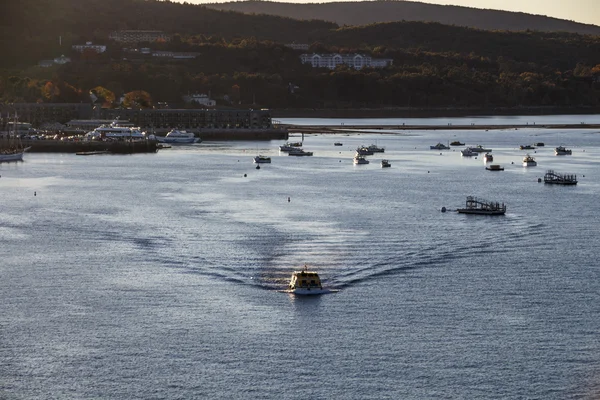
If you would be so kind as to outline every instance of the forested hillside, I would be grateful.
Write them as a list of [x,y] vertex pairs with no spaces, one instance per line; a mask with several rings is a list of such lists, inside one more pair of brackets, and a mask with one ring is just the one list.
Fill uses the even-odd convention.
[[446,5],[440,5],[400,0],[370,1],[356,1],[317,3],[295,3],[251,0],[209,4],[206,6],[214,9],[236,11],[252,14],[263,14],[274,15],[306,20],[319,19],[335,22],[340,25],[364,25],[373,23],[403,21],[436,22],[447,25],[453,25],[488,30],[502,30],[521,31],[532,30],[546,32],[565,32],[600,35],[600,26],[585,24],[540,15]]
[[[600,37],[567,33],[488,31],[424,22],[399,22],[340,27],[330,22],[293,20],[288,18],[217,11],[194,5],[148,0],[24,0],[10,3],[2,17],[2,54],[0,72],[0,102],[69,102],[90,101],[89,92],[93,91],[103,106],[116,107],[120,97],[125,95],[125,106],[182,106],[182,94],[207,92],[222,107],[312,108],[451,107],[592,107],[600,105]],[[360,53],[375,58],[393,59],[393,64],[386,68],[355,70],[343,65],[334,70],[313,68],[300,62],[300,52],[285,46],[292,42],[309,44],[308,52]],[[123,29],[161,30],[171,35],[171,41],[128,45],[108,40],[110,32]],[[131,46],[148,47],[155,51],[193,52],[197,57],[185,60],[159,58],[123,49]],[[107,51],[103,53],[73,51],[70,45],[86,41],[107,45]],[[71,62],[46,68],[38,66],[39,60],[56,58],[63,53]]]

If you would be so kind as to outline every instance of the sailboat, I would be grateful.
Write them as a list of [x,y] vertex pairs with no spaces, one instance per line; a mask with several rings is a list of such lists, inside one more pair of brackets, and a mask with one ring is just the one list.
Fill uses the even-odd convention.
[[14,120],[12,132],[8,131],[6,135],[7,135],[7,141],[6,146],[1,146],[0,153],[0,162],[10,162],[23,161],[23,156],[26,151],[31,147],[23,148],[20,138],[17,132],[17,117],[15,113],[15,120]]

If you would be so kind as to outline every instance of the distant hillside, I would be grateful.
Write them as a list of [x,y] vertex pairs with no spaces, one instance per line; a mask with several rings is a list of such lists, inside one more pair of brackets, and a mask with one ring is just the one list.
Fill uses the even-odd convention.
[[455,6],[438,5],[407,1],[376,1],[313,3],[285,3],[265,1],[242,1],[205,5],[213,9],[282,16],[298,19],[307,20],[317,19],[331,21],[341,25],[363,25],[382,22],[409,21],[437,22],[448,25],[455,25],[487,30],[499,30],[520,31],[531,30],[545,32],[566,32],[596,35],[600,35],[600,27],[539,15]]

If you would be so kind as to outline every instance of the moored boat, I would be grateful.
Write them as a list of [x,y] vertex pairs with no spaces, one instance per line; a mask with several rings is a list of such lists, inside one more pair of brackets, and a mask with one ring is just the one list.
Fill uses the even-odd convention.
[[559,174],[552,170],[548,170],[544,177],[544,183],[548,184],[569,185],[575,185],[578,183],[576,175],[572,174]]
[[486,153],[484,156],[484,161],[485,163],[489,162],[493,162],[493,155],[490,153]]
[[266,156],[258,155],[253,158],[253,162],[258,164],[261,163],[271,163],[271,158]]
[[528,154],[523,158],[523,166],[526,167],[537,166],[537,163],[533,157]]
[[391,167],[391,163],[386,159],[382,159],[381,162],[381,167],[383,168],[387,168]]
[[357,154],[354,156],[353,163],[354,165],[369,164],[369,160],[367,160],[364,156]]
[[473,151],[471,148],[468,147],[462,150],[461,151],[461,156],[468,157],[477,156],[478,154],[478,153]]
[[518,148],[520,148],[520,150],[531,150],[535,149],[535,147],[531,145],[522,145]]
[[367,147],[368,151],[369,150],[373,153],[383,153],[385,152],[385,148],[381,147],[376,146],[378,145],[372,144]]
[[468,196],[466,200],[466,204],[465,208],[460,208],[456,210],[459,213],[467,214],[486,215],[504,215],[506,212],[506,204],[497,202],[492,202],[485,200],[479,199],[473,196]]
[[335,141],[334,146],[343,146],[343,143],[341,142],[336,142]]
[[451,147],[447,146],[440,142],[433,146],[430,146],[430,149],[433,150],[449,150],[450,148]]
[[504,168],[497,164],[493,164],[486,167],[486,170],[493,171],[504,171]]
[[492,149],[485,148],[481,145],[478,145],[474,147],[469,147],[473,152],[480,153],[488,153],[492,152]]
[[193,132],[188,132],[184,130],[181,131],[176,129],[173,129],[167,133],[165,137],[156,136],[156,140],[161,143],[174,144],[190,144],[195,143],[200,141],[200,139],[196,137]]
[[303,149],[299,148],[295,148],[293,149],[288,151],[288,155],[291,156],[313,156],[313,152],[304,151]]
[[463,143],[459,141],[454,141],[450,143],[450,146],[462,146],[466,143]]
[[559,146],[555,148],[555,155],[572,155],[572,150],[570,149],[566,149],[566,148],[562,146]]
[[356,149],[356,153],[363,156],[369,155],[373,155],[374,153],[370,148],[365,146],[361,146]]

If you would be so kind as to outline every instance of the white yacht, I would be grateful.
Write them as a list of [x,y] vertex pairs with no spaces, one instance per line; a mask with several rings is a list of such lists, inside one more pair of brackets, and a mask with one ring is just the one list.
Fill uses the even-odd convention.
[[572,155],[572,150],[570,149],[566,149],[566,148],[562,146],[559,146],[555,148],[555,155]]
[[271,158],[267,156],[258,155],[253,158],[253,162],[257,164],[262,163],[271,163]]
[[162,143],[177,144],[189,144],[196,143],[200,138],[196,138],[194,132],[188,132],[184,130],[182,131],[175,129],[169,131],[165,137],[157,136],[156,137],[157,140]]
[[146,138],[145,134],[137,127],[119,125],[118,121],[114,121],[109,125],[102,125],[87,133],[85,138],[88,140],[120,139],[129,139],[140,140]]
[[470,157],[479,155],[478,154],[478,153],[474,151],[469,147],[465,148],[467,149],[461,150],[461,155],[465,157]]

